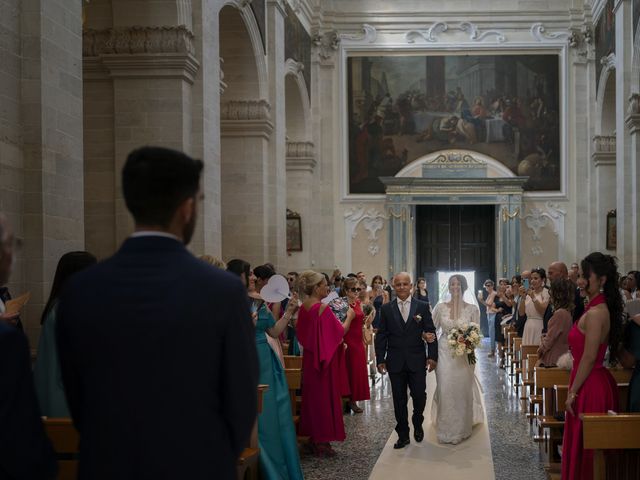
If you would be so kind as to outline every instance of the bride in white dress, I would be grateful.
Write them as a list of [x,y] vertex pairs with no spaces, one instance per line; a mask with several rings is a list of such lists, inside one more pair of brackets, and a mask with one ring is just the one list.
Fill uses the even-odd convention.
[[456,444],[471,436],[473,425],[484,422],[484,414],[479,383],[475,374],[475,365],[470,365],[466,355],[454,357],[446,337],[452,328],[475,323],[479,327],[479,308],[474,304],[463,301],[463,295],[468,286],[466,278],[461,275],[454,275],[448,280],[450,300],[438,303],[432,313],[438,340],[438,361],[436,371],[437,386],[435,392],[432,407],[431,418],[436,430],[438,442]]

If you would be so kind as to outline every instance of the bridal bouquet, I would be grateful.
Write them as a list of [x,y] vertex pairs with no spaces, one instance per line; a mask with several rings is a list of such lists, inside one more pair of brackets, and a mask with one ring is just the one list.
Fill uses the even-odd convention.
[[451,329],[447,336],[449,345],[452,352],[452,356],[456,357],[461,356],[466,354],[469,364],[476,364],[475,348],[481,343],[481,337],[479,329],[476,324],[471,323],[460,327],[455,327]]

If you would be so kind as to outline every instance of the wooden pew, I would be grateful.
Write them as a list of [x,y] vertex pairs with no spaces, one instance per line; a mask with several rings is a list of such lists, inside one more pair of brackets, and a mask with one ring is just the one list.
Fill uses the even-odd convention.
[[[588,449],[594,449],[594,480],[603,480],[608,477],[620,480],[640,478],[639,458],[640,454],[637,450],[640,449],[640,414],[605,415],[599,414],[583,414],[583,448]],[[609,452],[610,458],[605,458],[605,451],[621,450],[617,452]],[[628,450],[636,450],[634,453]]]
[[79,437],[77,432],[70,418],[43,418],[46,433],[51,441],[58,460],[58,480],[75,480],[77,476]]
[[302,356],[284,355],[284,360],[285,368],[288,369],[302,369],[303,358]]
[[[256,480],[258,477],[258,459],[259,455],[258,440],[258,428],[257,417],[249,441],[249,446],[242,451],[236,463],[236,472],[238,480],[243,480],[247,478],[251,480]],[[263,404],[263,395],[268,389],[268,385],[258,385],[257,390],[258,396],[257,409],[258,415],[262,412]]]

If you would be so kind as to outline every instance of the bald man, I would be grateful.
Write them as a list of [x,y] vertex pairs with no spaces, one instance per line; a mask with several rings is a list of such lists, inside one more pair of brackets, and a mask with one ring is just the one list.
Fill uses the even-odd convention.
[[[428,304],[411,296],[411,276],[406,272],[400,272],[393,277],[393,284],[397,299],[382,305],[378,330],[375,337],[375,347],[378,370],[381,374],[388,370],[391,383],[398,441],[394,445],[395,450],[409,445],[408,402],[407,388],[409,388],[413,404],[412,422],[414,429],[414,437],[417,442],[421,442],[425,436],[422,425],[424,418],[423,413],[426,402],[426,367],[431,371],[437,366],[438,346],[435,337],[435,328]],[[430,343],[425,346],[423,333]]]

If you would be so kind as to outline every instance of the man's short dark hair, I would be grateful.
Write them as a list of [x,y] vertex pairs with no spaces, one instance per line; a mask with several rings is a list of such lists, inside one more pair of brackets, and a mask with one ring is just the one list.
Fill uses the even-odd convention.
[[145,225],[157,225],[165,227],[169,225],[176,210],[183,201],[196,195],[199,190],[200,177],[203,167],[202,160],[196,160],[181,152],[167,148],[146,146],[135,150],[130,153],[122,171],[122,187],[126,206],[133,216],[136,224]]

